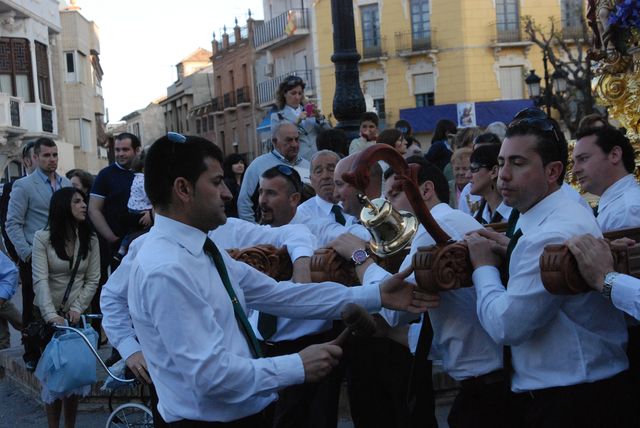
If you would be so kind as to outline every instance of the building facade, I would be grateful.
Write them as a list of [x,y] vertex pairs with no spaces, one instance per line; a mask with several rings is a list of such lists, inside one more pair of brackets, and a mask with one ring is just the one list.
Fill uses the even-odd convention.
[[144,148],[150,145],[165,134],[164,111],[160,104],[166,97],[162,97],[159,99],[151,102],[145,108],[137,110],[120,119],[126,123],[126,131],[135,135],[139,138]]
[[8,180],[22,175],[21,163],[21,149],[25,141],[44,136],[54,139],[58,139],[58,110],[56,106],[56,94],[54,90],[54,67],[51,60],[56,57],[56,43],[61,29],[57,0],[37,0],[24,1],[0,0],[0,167],[3,172],[2,180]]
[[176,65],[177,77],[176,82],[167,88],[167,97],[158,104],[163,108],[164,120],[164,133],[169,131],[193,134],[195,130],[195,118],[192,113],[193,107],[204,104],[213,98],[213,73],[210,60],[211,52],[203,48],[199,48]]
[[61,50],[59,65],[59,75],[62,83],[61,88],[59,124],[60,134],[69,143],[73,145],[75,167],[83,169],[95,174],[107,164],[107,153],[108,141],[105,129],[104,118],[105,110],[101,84],[103,73],[100,63],[100,45],[97,25],[92,21],[87,20],[80,12],[80,8],[73,4],[60,11],[61,30],[59,46]]
[[253,43],[255,27],[262,23],[249,17],[246,22],[246,26],[241,27],[236,23],[230,35],[224,30],[220,41],[216,40],[215,33],[212,43],[212,61],[215,78],[214,89],[214,95],[211,106],[214,118],[214,130],[216,137],[215,141],[221,148],[225,156],[232,153],[243,154],[249,162],[263,152],[257,140],[256,128],[265,113],[260,108],[256,93],[256,82],[254,74],[255,52]]
[[[499,102],[528,99],[524,80],[530,69],[542,70],[542,52],[529,41],[523,31],[521,18],[528,15],[538,23],[545,24],[551,16],[561,23],[568,35],[580,28],[580,14],[584,6],[581,0],[540,0],[535,2],[520,0],[402,0],[398,1],[354,0],[354,15],[357,50],[362,57],[359,67],[361,84],[369,110],[376,110],[389,127],[403,116],[402,111],[433,106],[481,102]],[[335,86],[334,70],[330,58],[333,51],[332,38],[315,36],[332,33],[330,1],[314,2],[315,28],[313,42],[318,61],[320,101],[325,112],[331,111]],[[419,132],[430,132],[434,129],[418,129]]]

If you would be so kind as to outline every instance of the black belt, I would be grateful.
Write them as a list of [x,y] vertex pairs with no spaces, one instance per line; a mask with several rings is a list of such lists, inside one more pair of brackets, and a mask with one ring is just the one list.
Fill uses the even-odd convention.
[[467,389],[471,388],[476,389],[480,387],[494,384],[505,381],[504,373],[505,372],[501,369],[482,375],[466,379],[460,381],[460,384],[463,389]]

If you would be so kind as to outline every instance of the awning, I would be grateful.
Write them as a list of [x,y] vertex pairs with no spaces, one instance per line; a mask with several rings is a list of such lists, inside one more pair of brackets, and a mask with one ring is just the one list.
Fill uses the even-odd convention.
[[277,109],[273,108],[267,112],[266,115],[262,121],[258,126],[256,130],[258,134],[259,133],[266,133],[271,131],[271,114],[278,111]]
[[[446,105],[427,106],[423,107],[400,110],[400,118],[409,121],[415,133],[433,132],[438,121],[442,119],[448,119],[458,124],[457,109],[457,104],[444,104]],[[485,127],[493,122],[500,121],[506,124],[510,122],[517,112],[528,107],[532,107],[534,104],[532,100],[499,100],[501,101],[479,102],[475,103],[476,124],[481,127]]]

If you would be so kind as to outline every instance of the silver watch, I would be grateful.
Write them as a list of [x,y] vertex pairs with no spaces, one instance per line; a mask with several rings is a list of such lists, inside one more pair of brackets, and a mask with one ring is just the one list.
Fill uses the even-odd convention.
[[601,293],[605,298],[610,299],[611,299],[611,292],[613,284],[614,279],[620,274],[617,272],[610,272],[605,275],[603,288],[601,292]]
[[355,266],[358,266],[363,264],[370,256],[366,249],[360,248],[361,249],[356,249],[352,254],[351,259]]

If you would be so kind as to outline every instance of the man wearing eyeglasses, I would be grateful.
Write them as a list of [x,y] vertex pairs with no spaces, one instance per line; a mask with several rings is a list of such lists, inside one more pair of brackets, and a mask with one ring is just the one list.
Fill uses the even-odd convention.
[[174,427],[227,427],[267,428],[263,411],[275,399],[278,390],[290,385],[317,381],[330,372],[342,353],[339,347],[330,343],[310,346],[297,353],[271,358],[264,358],[246,318],[246,307],[285,316],[338,318],[344,303],[355,302],[374,312],[382,306],[419,312],[426,310],[424,296],[407,283],[392,286],[348,288],[336,283],[310,284],[279,283],[221,251],[206,233],[225,223],[224,204],[232,197],[223,180],[222,153],[213,143],[198,137],[186,137],[183,143],[162,137],[149,149],[145,166],[145,187],[156,212],[155,224],[146,236],[131,265],[128,301],[131,318],[159,398],[158,410],[165,422]]
[[481,324],[493,340],[507,349],[505,364],[513,393],[514,426],[564,426],[629,427],[628,364],[625,349],[627,337],[625,322],[621,313],[597,293],[573,295],[550,295],[543,286],[540,275],[539,259],[545,245],[562,243],[571,237],[587,233],[600,237],[600,228],[592,215],[560,190],[567,164],[567,144],[556,123],[542,114],[519,117],[510,124],[500,151],[498,185],[505,203],[521,213],[515,231],[506,249],[509,277],[508,282],[503,284],[498,271],[505,248],[475,233],[467,236],[471,260],[474,268],[473,279],[477,295],[477,310]]
[[259,219],[259,208],[257,202],[257,194],[260,175],[268,169],[277,165],[287,165],[294,168],[298,171],[304,182],[309,182],[309,171],[310,165],[308,160],[299,157],[299,134],[296,126],[290,123],[284,122],[280,122],[272,127],[273,139],[272,137],[273,148],[271,152],[262,155],[253,160],[246,169],[242,184],[238,198],[238,212],[241,219],[256,223]]

